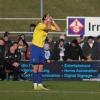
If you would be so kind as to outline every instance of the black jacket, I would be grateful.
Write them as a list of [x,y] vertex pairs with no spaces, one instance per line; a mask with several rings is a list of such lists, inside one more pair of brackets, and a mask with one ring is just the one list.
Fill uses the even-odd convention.
[[1,64],[4,60],[5,54],[5,46],[4,45],[0,45],[0,62]]
[[100,43],[97,43],[98,47],[98,55],[97,60],[100,60]]
[[[60,58],[60,51],[59,44],[56,44],[54,47],[51,59],[54,60],[59,60]],[[69,57],[69,45],[64,45],[64,50],[65,48],[63,59],[65,62]]]
[[99,50],[98,46],[99,46],[95,41],[94,43],[92,49],[89,45],[87,41],[83,46],[82,51],[83,49],[83,53],[85,57],[89,56],[91,54],[92,61],[93,60],[97,60],[98,58]]
[[16,51],[15,53],[8,52],[5,58],[5,61],[10,64],[12,65],[15,61],[16,62],[20,63],[21,56],[20,52]]
[[69,59],[74,60],[79,60],[79,56],[81,59],[85,59],[85,58],[82,51],[81,47],[77,45],[76,47],[72,47],[72,45],[70,45],[69,52]]
[[12,41],[8,40],[9,41],[5,41],[5,53],[7,54],[12,44]]

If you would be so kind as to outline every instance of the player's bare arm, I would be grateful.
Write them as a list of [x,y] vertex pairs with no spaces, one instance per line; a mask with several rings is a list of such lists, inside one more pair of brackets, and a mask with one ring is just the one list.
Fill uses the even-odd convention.
[[52,25],[56,28],[56,32],[57,30],[58,32],[62,30],[61,29],[58,24],[54,21],[52,17],[51,16]]
[[53,20],[51,16],[48,15],[46,18],[46,20],[44,22],[46,26],[44,30],[45,31],[52,31],[52,28],[50,27],[54,26],[56,30],[54,31],[61,31],[61,30],[58,24]]

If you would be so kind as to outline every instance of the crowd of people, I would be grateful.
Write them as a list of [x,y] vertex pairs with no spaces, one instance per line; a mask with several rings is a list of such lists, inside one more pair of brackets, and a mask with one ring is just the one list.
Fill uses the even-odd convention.
[[87,39],[81,37],[77,37],[71,40],[73,41],[70,42],[66,41],[66,39],[64,35],[61,35],[58,41],[53,41],[53,39],[51,38],[47,38],[44,48],[45,50],[45,55],[46,61],[50,62],[50,60],[64,61],[79,60],[83,61],[84,60],[88,61],[95,60],[100,60],[100,36],[96,37],[98,38],[91,37],[93,36],[88,36]]
[[5,32],[4,35],[0,40],[0,79],[3,80],[6,78],[6,74],[5,71],[10,70],[11,72],[10,71],[9,76],[11,75],[13,76],[13,80],[18,80],[21,72],[20,67],[20,61],[23,60],[27,59],[26,52],[27,54],[28,45],[26,41],[25,42],[25,38],[24,34],[19,35],[16,41],[11,41],[9,37],[9,33],[7,32]]
[[[74,38],[71,42],[66,41],[66,39],[65,35],[60,35],[59,39],[57,39],[57,40],[50,37],[47,38],[44,46],[45,56],[45,61],[49,63],[52,61],[64,61],[79,60],[84,61],[84,60],[88,61],[95,60],[100,60],[100,36],[99,36],[96,38],[95,38],[91,36],[87,37],[87,39],[86,39],[79,37]],[[18,80],[19,78],[20,72],[21,74],[20,67],[20,61],[23,60],[29,60],[30,58],[30,46],[25,39],[25,35],[23,34],[18,35],[18,37],[15,41],[11,41],[9,37],[9,34],[10,33],[6,32],[5,33],[1,39],[0,40],[0,79],[3,80],[6,78],[5,70],[11,70],[13,71],[9,74],[13,75],[13,80]]]

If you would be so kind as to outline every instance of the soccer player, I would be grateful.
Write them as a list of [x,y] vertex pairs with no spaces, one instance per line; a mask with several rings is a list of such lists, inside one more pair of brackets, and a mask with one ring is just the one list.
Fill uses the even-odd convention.
[[45,40],[48,34],[48,31],[60,31],[60,28],[52,18],[50,15],[44,15],[42,19],[42,22],[37,25],[35,29],[33,34],[32,45],[30,51],[30,63],[34,65],[33,68],[33,73],[32,77],[34,86],[34,90],[49,90],[43,86],[42,81],[42,74],[44,63],[44,58],[45,60],[44,55],[44,48],[43,50],[44,46]]

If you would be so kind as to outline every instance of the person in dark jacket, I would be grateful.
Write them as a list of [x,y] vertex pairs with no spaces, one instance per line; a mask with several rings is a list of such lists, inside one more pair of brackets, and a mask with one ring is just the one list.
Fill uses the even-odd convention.
[[98,50],[99,54],[98,52],[98,59],[96,60],[100,60],[100,34],[97,38]]
[[99,51],[98,50],[98,44],[95,42],[94,37],[90,36],[89,36],[86,43],[84,43],[83,48],[82,48],[84,56],[88,59],[87,60],[91,61],[92,60],[97,60],[98,58]]
[[24,38],[20,37],[18,40],[18,49],[20,50],[22,58],[21,56],[21,60],[25,60],[27,58],[26,55],[28,47],[28,45],[26,41],[22,39]]
[[5,47],[3,39],[0,39],[0,80],[4,80],[5,78],[5,71],[3,70],[5,70],[4,66],[4,62],[5,52]]
[[4,59],[5,53],[5,47],[3,39],[0,39],[0,61],[1,63]]
[[75,39],[73,40],[72,41],[70,45],[69,52],[70,50],[69,55],[69,59],[72,60],[82,60],[86,58],[84,56],[81,48],[78,44],[77,40]]
[[20,64],[21,54],[18,52],[16,50],[14,46],[11,46],[8,53],[7,52],[6,59],[6,63],[9,65],[7,69],[9,69],[13,71],[12,75],[13,73],[13,80],[18,80],[20,72]]
[[69,46],[64,44],[64,40],[61,39],[59,42],[60,43],[57,43],[54,47],[53,54],[51,59],[54,60],[64,61],[68,59],[69,51]]
[[7,54],[9,49],[12,44],[12,42],[9,38],[9,33],[7,32],[5,32],[3,38],[3,39],[5,43],[5,53]]

